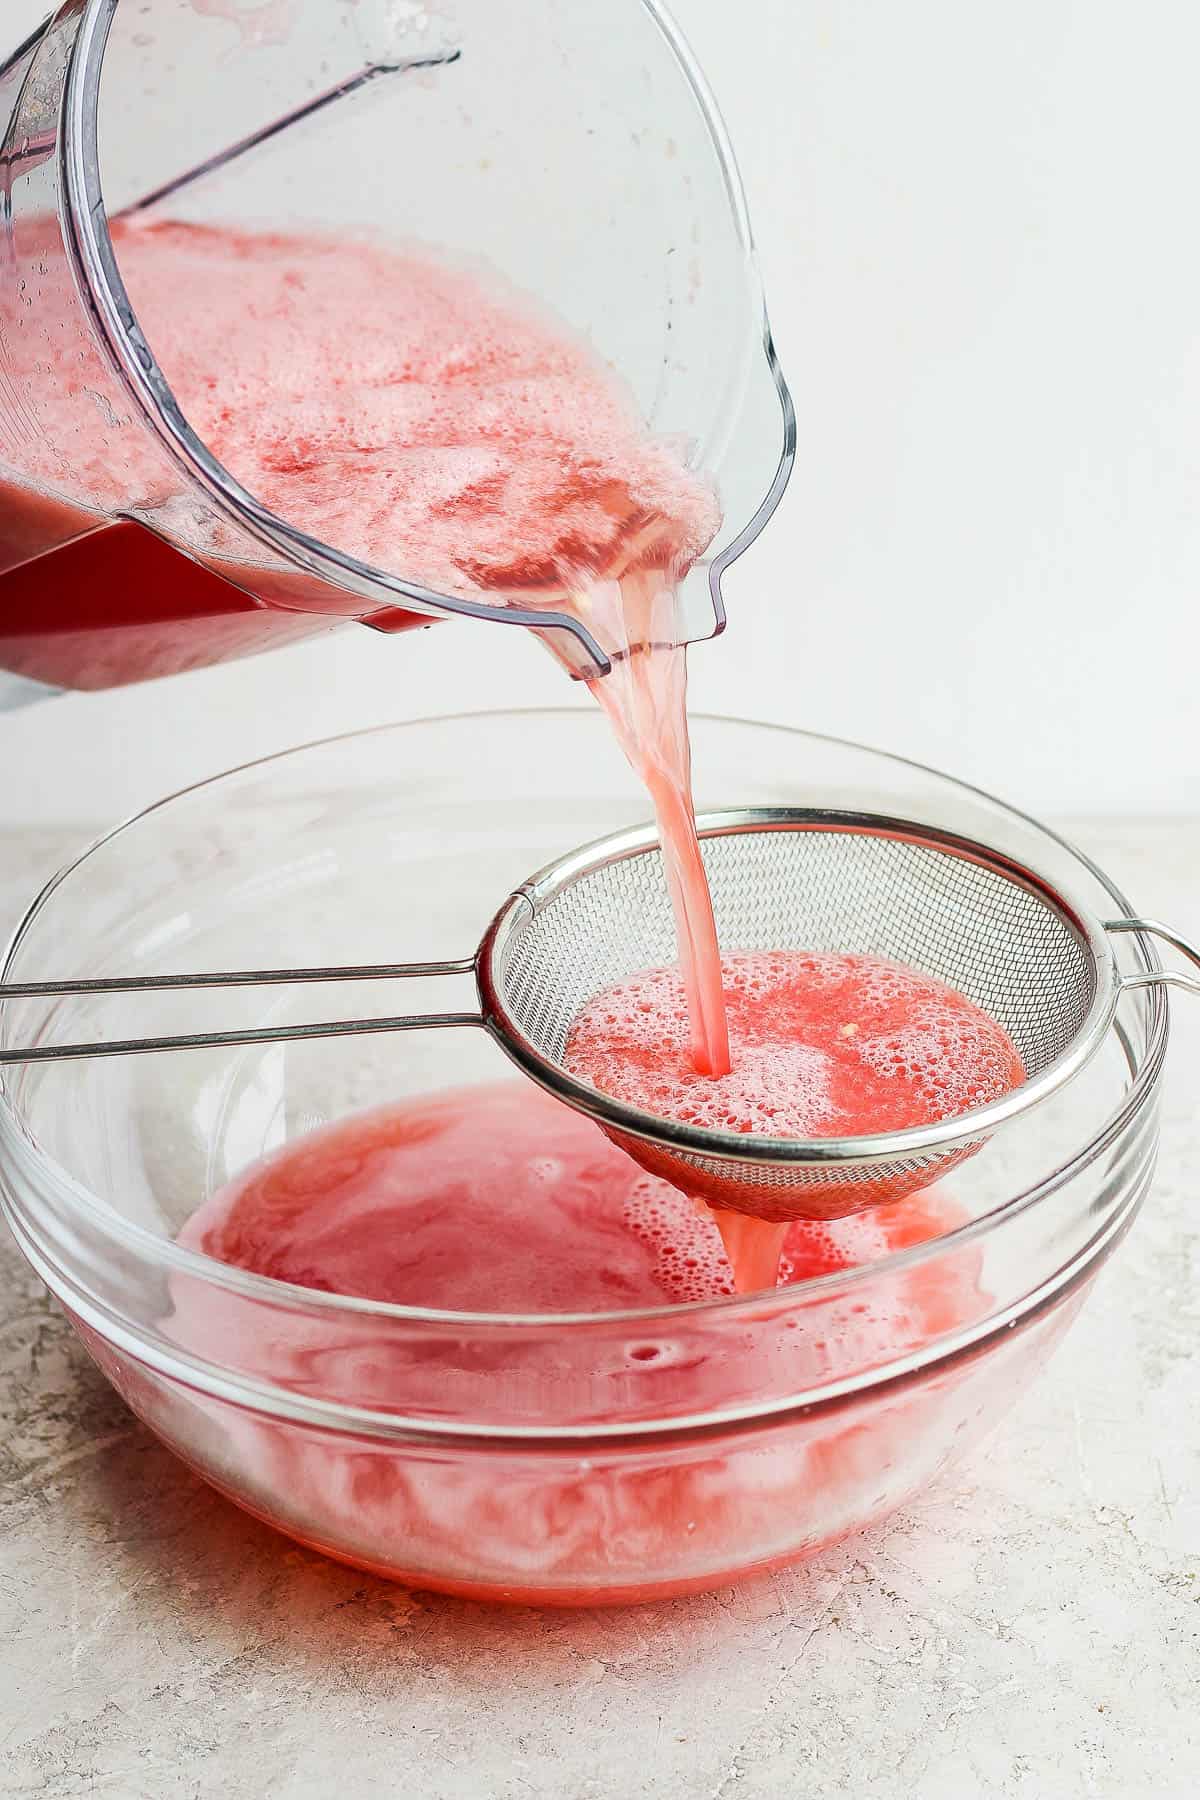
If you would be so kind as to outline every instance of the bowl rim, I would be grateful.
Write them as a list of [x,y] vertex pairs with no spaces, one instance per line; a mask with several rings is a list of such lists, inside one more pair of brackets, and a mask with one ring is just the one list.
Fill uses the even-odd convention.
[[[29,1156],[54,1184],[57,1198],[73,1204],[108,1237],[163,1270],[208,1283],[244,1297],[278,1305],[290,1302],[318,1314],[370,1316],[409,1324],[456,1325],[496,1331],[643,1325],[719,1313],[731,1321],[760,1309],[767,1294],[810,1300],[904,1273],[935,1256],[958,1253],[1044,1201],[1096,1161],[1124,1133],[1151,1100],[1161,1077],[1169,1030],[1169,1007],[1164,987],[1158,983],[1138,991],[1149,1012],[1143,1059],[1122,1099],[1074,1155],[1022,1191],[945,1233],[886,1253],[875,1260],[760,1293],[724,1295],[687,1303],[597,1312],[475,1312],[414,1306],[316,1290],[226,1264],[140,1225],[78,1179],[47,1153],[25,1126],[4,1072],[0,1068],[0,1169],[15,1150]],[[0,961],[0,983],[8,980],[22,944],[58,891],[94,854],[168,806],[245,775],[312,752],[411,729],[503,719],[595,717],[587,706],[482,708],[394,721],[334,734],[257,757],[184,786],[137,810],[97,836],[44,883],[11,933]],[[1136,916],[1124,894],[1088,855],[1051,827],[988,791],[927,764],[859,741],[770,721],[708,711],[694,711],[690,721],[767,730],[879,758],[953,786],[1037,830],[1074,858],[1104,887],[1126,916]],[[1149,972],[1161,968],[1155,945],[1140,934],[1131,934],[1131,944]],[[5,1209],[23,1210],[5,1194]],[[1045,1293],[1045,1279],[1034,1286],[1033,1294]]]
[[[1049,1316],[1082,1289],[1131,1228],[1144,1196],[1144,1182],[1057,1270],[1004,1308],[909,1348],[885,1362],[859,1367],[808,1388],[695,1413],[661,1412],[657,1416],[559,1422],[542,1419],[530,1423],[394,1413],[290,1388],[240,1370],[229,1370],[185,1346],[159,1338],[152,1343],[121,1320],[85,1303],[75,1320],[102,1338],[109,1349],[130,1357],[178,1385],[257,1414],[267,1420],[412,1444],[532,1453],[612,1452],[724,1438],[730,1433],[765,1432],[836,1409],[862,1396],[901,1393],[932,1369],[942,1372],[971,1362],[1014,1332]],[[52,1286],[39,1250],[20,1237],[21,1246],[39,1275]],[[790,1289],[775,1290],[783,1303]],[[536,1315],[543,1324],[558,1315]],[[600,1315],[621,1322],[623,1314]],[[668,1309],[674,1317],[686,1309]]]

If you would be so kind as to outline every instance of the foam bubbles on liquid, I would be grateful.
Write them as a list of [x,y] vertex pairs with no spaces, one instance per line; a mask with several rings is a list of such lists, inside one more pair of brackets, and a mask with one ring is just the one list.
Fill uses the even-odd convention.
[[721,959],[733,1069],[716,1079],[698,1074],[692,1062],[682,982],[674,969],[646,970],[597,994],[580,1012],[571,1029],[564,1060],[571,1071],[597,1088],[654,1114],[703,1128],[760,1136],[809,1137],[868,1134],[913,1127],[959,1114],[1008,1092],[1025,1077],[1018,1053],[1000,1025],[972,1002],[932,976],[883,959],[847,954],[779,951],[735,954]]
[[733,1281],[720,1235],[710,1215],[665,1181],[644,1173],[630,1188],[622,1204],[623,1226],[655,1254],[654,1279],[661,1284],[670,1303],[685,1304],[733,1293]]
[[[253,231],[156,219],[115,223],[113,242],[132,303],[189,421],[218,458],[269,509],[343,550],[444,592],[463,594],[570,589],[579,572],[599,574],[636,539],[656,540],[655,562],[685,567],[705,548],[720,522],[716,496],[670,444],[650,437],[625,386],[582,336],[488,270],[460,265],[418,246],[403,250],[332,234]],[[72,333],[43,334],[16,334],[17,379],[39,375],[29,360],[61,337],[51,382],[39,381],[46,430],[22,452],[22,468],[31,482],[56,490],[64,480],[58,444],[72,445],[71,486],[100,505],[159,504],[166,498],[158,453],[134,433],[115,461],[102,435],[93,441],[76,429],[89,375],[71,354]],[[204,549],[229,550],[226,529],[206,519],[191,521]]]

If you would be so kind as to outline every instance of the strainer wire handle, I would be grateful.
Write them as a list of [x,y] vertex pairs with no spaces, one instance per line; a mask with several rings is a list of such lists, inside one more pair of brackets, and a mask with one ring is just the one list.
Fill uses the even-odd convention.
[[[1162,922],[1143,918],[1123,918],[1105,922],[1104,929],[1110,933],[1137,933],[1156,937],[1168,944],[1200,970],[1200,949]],[[1200,996],[1200,976],[1183,970],[1157,970],[1121,977],[1122,989],[1135,989],[1163,985],[1176,987]]]
[[[449,1012],[361,1018],[127,1039],[0,1049],[0,1065],[7,1065],[121,1055],[387,1033],[420,1029],[484,1025],[480,1012]],[[434,977],[473,974],[477,963],[473,958],[402,964],[357,965],[109,978],[0,985],[0,1002],[30,998],[183,990]]]

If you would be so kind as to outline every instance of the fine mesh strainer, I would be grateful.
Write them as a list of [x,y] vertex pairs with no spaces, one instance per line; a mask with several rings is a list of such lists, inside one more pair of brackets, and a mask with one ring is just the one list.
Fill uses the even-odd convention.
[[0,986],[0,1001],[36,996],[474,974],[479,1009],[81,1044],[42,1043],[0,1053],[6,1063],[440,1027],[483,1026],[516,1064],[550,1093],[591,1117],[647,1170],[723,1209],[770,1219],[838,1217],[915,1192],[979,1148],[997,1130],[1055,1093],[1089,1062],[1112,1024],[1122,989],[1162,982],[1200,992],[1200,977],[1160,969],[1122,977],[1109,935],[1128,931],[1162,937],[1200,968],[1200,952],[1153,920],[1092,918],[1047,880],[994,848],[923,823],[869,813],[802,808],[754,808],[705,815],[698,824],[723,949],[837,951],[879,955],[932,974],[966,995],[1005,1028],[1023,1059],[1027,1080],[996,1101],[931,1125],[856,1138],[778,1139],[710,1130],[659,1117],[611,1098],[569,1074],[562,1061],[572,1022],[596,992],[641,970],[673,961],[677,944],[658,838],[651,828],[622,832],[568,854],[517,888],[497,913],[474,956],[451,962],[220,973]]

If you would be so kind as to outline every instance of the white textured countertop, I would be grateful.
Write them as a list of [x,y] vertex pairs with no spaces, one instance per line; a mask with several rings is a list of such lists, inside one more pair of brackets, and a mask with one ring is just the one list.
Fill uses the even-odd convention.
[[[391,1586],[294,1547],[210,1492],[136,1424],[93,1368],[9,1240],[0,1246],[0,1795],[366,1800],[403,1795],[438,1800],[732,1800],[845,1794],[882,1800],[1054,1800],[1194,1796],[1200,1780],[1200,1003],[1177,1001],[1157,1189],[1048,1372],[985,1445],[909,1510],[809,1565],[702,1598],[616,1612],[497,1611]],[[1200,823],[1092,823],[1072,832],[1145,910],[1200,938]],[[0,905],[6,920],[81,834],[0,835]]]

